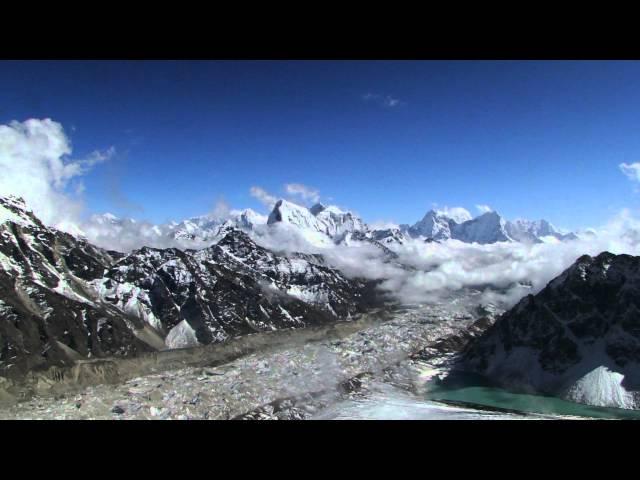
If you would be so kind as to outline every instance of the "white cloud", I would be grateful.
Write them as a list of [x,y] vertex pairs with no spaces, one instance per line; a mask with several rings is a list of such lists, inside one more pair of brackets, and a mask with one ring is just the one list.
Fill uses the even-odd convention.
[[[113,147],[103,152],[98,151],[94,152],[84,159],[73,160],[68,157],[72,152],[72,146],[61,124],[50,119],[30,119],[23,122],[13,121],[6,125],[0,125],[0,195],[7,195],[11,194],[23,197],[29,206],[43,222],[64,230],[74,231],[83,205],[77,196],[83,192],[85,187],[80,178],[96,165],[109,159],[115,152]],[[75,183],[76,198],[67,192],[66,188],[73,179]]]
[[439,213],[443,214],[459,223],[473,219],[469,211],[462,207],[447,207],[449,206],[438,207],[434,204],[434,209]]
[[476,204],[476,209],[482,214],[490,212],[494,211],[493,210],[490,206],[483,204],[478,204],[477,206]]
[[267,207],[267,208],[272,209],[278,198],[270,194],[262,188],[257,186],[250,187],[250,195],[257,199]]
[[392,221],[382,220],[378,220],[368,223],[369,227],[373,230],[385,230],[390,229],[399,228],[398,224]]
[[372,102],[380,106],[388,108],[393,108],[405,104],[405,103],[391,95],[383,95],[369,92],[362,95],[362,99],[366,102]]
[[[320,197],[319,191],[315,189],[299,183],[292,183],[290,184],[285,184],[284,189],[288,197],[288,200],[302,206],[309,203],[316,203],[319,201]],[[271,210],[279,198],[271,194],[261,187],[257,186],[250,187],[250,195],[257,199],[266,207]]]
[[285,187],[286,192],[290,195],[301,198],[305,202],[311,201],[313,203],[318,203],[320,196],[318,190],[312,188],[302,184],[296,183],[286,184]]
[[632,164],[622,163],[618,165],[623,174],[625,174],[629,179],[633,181],[640,182],[640,162],[630,163]]
[[397,299],[405,303],[420,303],[439,302],[456,296],[462,289],[471,294],[467,298],[475,304],[493,302],[507,308],[529,293],[536,293],[584,254],[597,255],[603,251],[640,255],[640,221],[627,210],[623,210],[605,225],[577,240],[561,242],[534,244],[507,242],[486,245],[468,244],[455,240],[429,243],[410,239],[401,246],[394,247],[400,263],[414,268],[405,268],[386,258],[379,249],[366,243],[358,247],[328,244],[324,246],[311,245],[301,236],[292,231],[272,231],[266,227],[257,241],[277,250],[301,251],[322,254],[330,264],[343,271],[348,276],[382,280],[381,288]]
[[231,208],[229,204],[221,197],[216,203],[213,209],[209,214],[212,218],[220,220],[226,220],[231,214]]

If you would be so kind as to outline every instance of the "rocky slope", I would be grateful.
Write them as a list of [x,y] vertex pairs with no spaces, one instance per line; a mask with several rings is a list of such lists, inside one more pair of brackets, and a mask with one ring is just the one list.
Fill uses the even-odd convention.
[[375,301],[372,284],[346,278],[338,271],[327,266],[320,255],[278,254],[260,247],[241,231],[229,225],[222,229],[222,239],[216,244],[201,250],[158,249],[145,247],[126,255],[97,248],[84,240],[45,226],[27,208],[22,200],[9,197],[0,200],[0,376],[18,377],[32,369],[71,363],[81,358],[134,355],[143,352],[215,342],[248,333],[336,321],[363,311]]
[[604,252],[595,257],[583,256],[535,296],[529,295],[501,317],[477,340],[473,342],[465,354],[462,368],[474,370],[484,375],[501,386],[513,389],[557,395],[570,400],[593,405],[636,409],[640,406],[640,257]]

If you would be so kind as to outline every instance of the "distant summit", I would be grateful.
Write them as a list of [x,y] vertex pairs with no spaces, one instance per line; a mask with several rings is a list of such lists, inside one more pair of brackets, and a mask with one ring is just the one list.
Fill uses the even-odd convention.
[[487,212],[475,218],[458,212],[454,215],[446,211],[429,210],[420,222],[404,229],[412,238],[422,238],[429,241],[441,241],[453,239],[467,243],[490,244],[498,242],[509,242],[540,243],[552,239],[563,241],[579,238],[573,233],[562,233],[546,220],[532,221],[525,220],[507,221],[495,211]]

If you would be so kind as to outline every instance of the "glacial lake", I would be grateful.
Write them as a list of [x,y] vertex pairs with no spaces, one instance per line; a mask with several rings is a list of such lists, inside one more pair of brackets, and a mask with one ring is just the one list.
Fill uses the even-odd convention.
[[537,414],[562,417],[583,417],[597,419],[631,419],[636,420],[640,419],[640,411],[590,406],[567,401],[554,397],[514,393],[497,388],[480,386],[470,386],[459,388],[450,388],[436,387],[427,394],[427,400],[444,403],[448,405],[463,406],[473,409],[508,412],[516,414]]
[[446,385],[433,381],[425,385],[427,393],[423,396],[412,394],[402,389],[388,384],[382,385],[369,395],[361,399],[344,401],[335,405],[318,418],[333,419],[379,419],[402,420],[470,420],[577,419],[610,419],[633,420],[640,419],[640,411],[588,406],[548,396],[514,393],[498,388],[458,380],[454,384]]

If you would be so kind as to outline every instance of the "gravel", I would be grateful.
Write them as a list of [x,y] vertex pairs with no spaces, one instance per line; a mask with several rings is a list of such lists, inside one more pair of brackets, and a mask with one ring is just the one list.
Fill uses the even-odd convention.
[[140,376],[115,385],[104,384],[87,387],[78,393],[49,397],[37,396],[0,410],[0,419],[232,419],[236,418],[281,419],[285,418],[300,419],[317,417],[330,406],[347,398],[355,398],[367,391],[367,385],[379,381],[392,381],[410,390],[416,374],[408,357],[439,338],[454,333],[469,324],[475,317],[469,313],[454,313],[444,306],[408,308],[394,316],[392,320],[373,325],[339,339],[309,341],[303,344],[295,343],[246,355],[224,364],[215,366],[193,366]]

